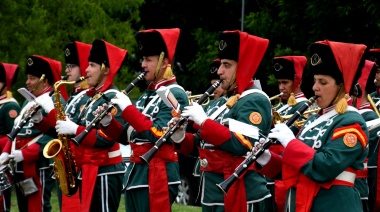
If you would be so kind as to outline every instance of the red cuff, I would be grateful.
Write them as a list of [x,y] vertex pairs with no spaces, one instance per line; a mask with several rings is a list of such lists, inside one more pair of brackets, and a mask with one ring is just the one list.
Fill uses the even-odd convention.
[[13,141],[8,140],[8,141],[5,146],[2,152],[8,152],[6,153],[10,154],[12,143]]
[[120,123],[114,118],[112,118],[110,123],[106,128],[104,127],[100,124],[100,127],[101,133],[99,133],[102,137],[108,140],[117,140],[120,136],[122,132],[123,128],[123,125]]
[[257,171],[260,173],[264,175],[269,178],[274,178],[281,172],[282,166],[282,157],[279,155],[271,151],[270,150],[271,156],[271,157],[268,163],[259,170]]
[[47,116],[48,122],[51,127],[55,128],[57,120],[57,111],[55,107],[53,110],[51,110]]
[[[97,138],[96,137],[96,129],[91,129],[80,143],[81,146],[93,147],[96,142]],[[77,136],[83,131],[87,128],[79,125],[77,129],[76,134]]]
[[48,118],[43,117],[42,121],[40,123],[36,123],[35,122],[34,127],[43,133],[45,133],[51,128],[50,124],[48,120]]
[[39,159],[39,155],[40,145],[36,143],[33,144],[21,150],[22,154],[24,158],[24,161],[37,161]]
[[182,154],[189,154],[193,151],[194,147],[194,138],[193,134],[189,133],[185,133],[185,138],[179,145],[180,147],[181,148],[175,151]]
[[295,139],[294,139],[289,142],[284,151],[283,158],[283,163],[288,164],[293,167],[294,167],[299,170],[302,166],[311,160],[312,160],[316,151],[309,146],[307,145],[303,142],[299,140]]
[[0,139],[0,145],[1,151],[2,153],[5,148],[8,142],[8,140],[9,140],[7,136],[4,137]]
[[152,121],[150,120],[135,107],[136,106],[131,105],[129,106],[127,106],[123,111],[121,115],[123,119],[127,121],[137,132],[149,131],[152,126]]
[[231,134],[229,128],[226,127],[210,119],[206,119],[203,124],[202,129],[200,135],[201,138],[209,143],[214,145],[215,146],[220,146],[231,138]]

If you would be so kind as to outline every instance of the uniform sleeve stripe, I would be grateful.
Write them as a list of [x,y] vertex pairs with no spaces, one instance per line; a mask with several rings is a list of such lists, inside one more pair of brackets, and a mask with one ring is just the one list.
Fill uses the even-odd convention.
[[151,131],[154,136],[158,138],[160,138],[165,132],[165,130],[160,130],[155,127],[151,127]]
[[353,125],[352,125],[335,129],[333,135],[332,140],[336,140],[335,139],[343,136],[348,133],[354,133],[358,138],[363,148],[365,148],[368,140],[366,133],[364,132],[359,124],[355,124]]
[[250,150],[252,150],[252,146],[253,147],[251,142],[245,137],[242,134],[234,132],[233,133],[238,140],[245,146]]

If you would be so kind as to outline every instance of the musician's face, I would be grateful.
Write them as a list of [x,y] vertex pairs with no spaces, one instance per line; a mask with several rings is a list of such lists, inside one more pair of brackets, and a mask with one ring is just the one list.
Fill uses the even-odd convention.
[[27,79],[26,84],[27,88],[33,95],[37,96],[41,95],[44,90],[49,86],[48,81],[47,79],[44,79],[39,85],[38,82],[40,78],[38,77],[33,75],[27,74]]
[[80,67],[74,64],[67,64],[66,67],[65,72],[67,76],[68,76],[67,81],[74,81],[80,77],[81,77]]
[[106,68],[104,75],[100,82],[98,83],[99,78],[102,77],[101,74],[101,65],[97,63],[93,62],[89,62],[89,65],[86,70],[87,76],[87,84],[91,86],[95,86],[99,87],[103,85],[109,72],[109,68]]
[[380,68],[378,68],[375,76],[375,82],[374,82],[376,87],[380,87]]
[[[219,85],[214,91],[213,93],[214,95],[214,100],[218,99],[218,98],[224,94],[225,90]],[[212,81],[211,79],[211,84],[214,84],[217,80],[218,79],[213,79]]]
[[144,56],[142,60],[141,67],[146,71],[145,78],[146,81],[152,81],[156,83],[157,82],[163,79],[163,76],[166,69],[168,63],[168,59],[167,58],[163,59],[162,63],[161,64],[160,70],[157,77],[155,77],[155,71],[159,61],[159,56],[157,55],[153,55],[155,56]]
[[223,59],[221,61],[221,65],[219,68],[217,73],[222,81],[221,83],[221,87],[225,90],[231,90],[235,89],[236,83],[235,73],[237,68],[237,63],[235,60]]
[[[313,90],[316,96],[318,97],[316,101],[318,106],[323,109],[329,106],[335,99],[338,93],[341,86],[343,86],[342,84],[336,85],[336,80],[332,77],[328,75],[314,75],[314,81]],[[342,96],[345,94],[343,93],[340,95]],[[338,97],[339,100],[342,97]]]
[[290,94],[292,91],[293,85],[293,81],[288,79],[279,79],[277,80],[279,87],[279,91],[283,93],[283,95],[281,97],[282,100],[284,101],[288,100],[289,96],[290,98]]

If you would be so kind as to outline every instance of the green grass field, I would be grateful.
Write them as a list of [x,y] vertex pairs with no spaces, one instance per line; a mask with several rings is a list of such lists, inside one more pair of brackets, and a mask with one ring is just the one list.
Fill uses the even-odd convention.
[[[201,211],[201,207],[186,206],[179,204],[174,204],[172,208],[172,211],[175,212],[199,212]],[[59,212],[59,206],[56,192],[57,191],[53,190],[51,201],[51,202],[53,209],[52,211],[55,212]],[[15,192],[16,191],[12,190],[11,207],[11,212],[18,212],[17,200],[16,197]],[[122,197],[118,211],[121,212],[125,212],[126,210],[125,211],[124,197]],[[13,186],[12,189],[14,189]]]

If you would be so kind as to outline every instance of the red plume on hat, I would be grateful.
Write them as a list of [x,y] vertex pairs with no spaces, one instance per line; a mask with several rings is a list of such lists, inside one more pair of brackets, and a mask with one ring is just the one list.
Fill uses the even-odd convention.
[[282,58],[292,62],[294,67],[295,74],[293,82],[293,86],[292,91],[294,91],[299,85],[301,83],[303,72],[307,63],[307,58],[304,56],[282,56],[278,57],[275,57],[275,59],[278,58]]
[[10,64],[4,63],[0,63],[4,68],[5,72],[6,80],[6,87],[9,92],[11,90],[13,79],[16,75],[16,73],[18,66],[17,64]]
[[[372,71],[375,65],[376,67],[376,63],[368,60],[365,60],[364,66],[363,66],[361,75],[359,79],[358,78],[358,83],[360,87],[363,92],[364,93],[368,80],[368,78],[371,72],[371,69]],[[357,103],[356,107],[359,108],[361,106],[362,98],[362,97],[358,98],[357,99]]]
[[88,58],[90,53],[91,45],[89,44],[84,43],[76,41],[75,40],[75,44],[77,49],[79,64],[82,77],[87,75],[86,70],[88,66]]
[[356,73],[362,58],[367,47],[362,44],[356,44],[339,42],[335,42],[327,40],[322,41],[318,41],[317,43],[328,45],[331,49],[335,59],[337,65],[343,76],[345,91],[345,93],[349,93]]
[[[54,83],[62,79],[61,75],[62,67],[61,62],[53,59],[38,55],[34,55],[32,56],[40,58],[46,61],[49,65],[51,69],[54,79]],[[66,100],[68,99],[68,95],[65,86],[60,86],[60,90],[62,97]]]
[[108,89],[109,86],[111,85],[114,78],[123,65],[124,61],[127,56],[128,51],[120,48],[103,40],[105,44],[106,49],[109,63],[109,73],[103,87],[102,86],[101,92],[103,92]]
[[174,57],[177,43],[179,38],[180,33],[180,29],[178,28],[173,28],[169,29],[153,29],[143,30],[140,32],[152,32],[154,31],[159,32],[163,39],[165,43],[168,53],[167,58],[169,59],[169,63],[171,63]]
[[236,73],[236,83],[238,87],[237,91],[240,95],[244,91],[252,80],[253,77],[256,72],[259,65],[266,51],[269,44],[269,40],[259,37],[251,35],[245,32],[242,32],[238,30],[232,31],[224,31],[224,33],[238,33],[240,38],[238,63]]

